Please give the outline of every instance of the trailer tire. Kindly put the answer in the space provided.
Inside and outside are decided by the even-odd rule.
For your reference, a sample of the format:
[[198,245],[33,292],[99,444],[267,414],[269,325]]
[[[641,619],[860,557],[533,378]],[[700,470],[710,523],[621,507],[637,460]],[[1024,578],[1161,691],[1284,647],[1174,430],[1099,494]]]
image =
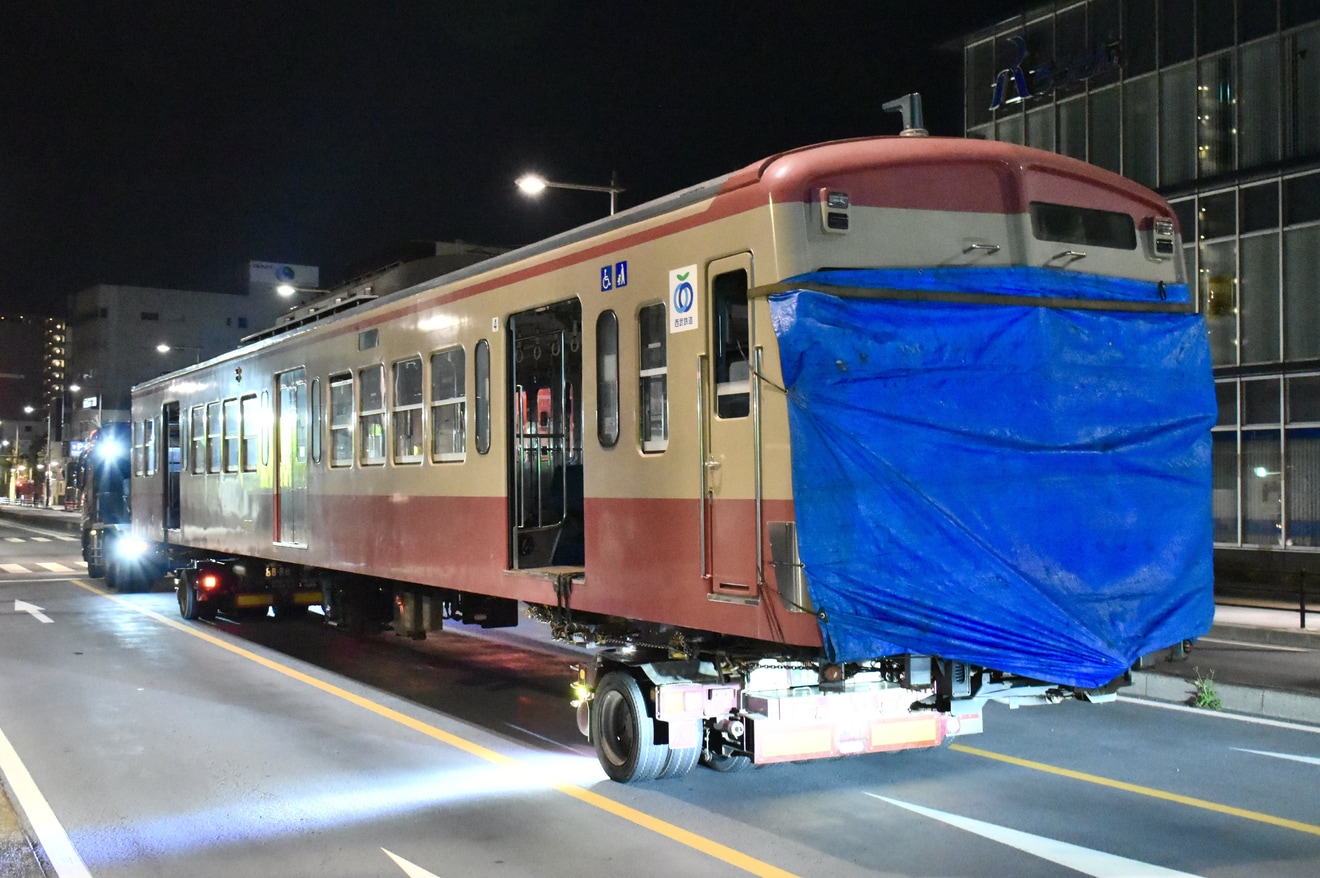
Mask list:
[[698,764],[703,750],[700,746],[688,748],[667,748],[667,756],[657,779],[665,779],[684,777]]
[[197,599],[196,590],[192,583],[192,578],[185,572],[179,576],[176,592],[180,615],[185,620],[192,621],[200,618],[200,603]]
[[102,564],[95,564],[89,562],[87,566],[88,578],[99,579],[106,577],[106,567]]
[[612,671],[603,676],[597,686],[591,709],[591,725],[592,737],[600,764],[611,779],[623,783],[654,780],[665,766],[670,751],[668,747],[655,743],[654,723],[646,710],[645,700],[637,681],[624,671]]
[[710,751],[704,751],[701,755],[701,763],[712,770],[723,773],[733,773],[745,770],[752,767],[753,763],[749,757],[741,755],[727,755]]

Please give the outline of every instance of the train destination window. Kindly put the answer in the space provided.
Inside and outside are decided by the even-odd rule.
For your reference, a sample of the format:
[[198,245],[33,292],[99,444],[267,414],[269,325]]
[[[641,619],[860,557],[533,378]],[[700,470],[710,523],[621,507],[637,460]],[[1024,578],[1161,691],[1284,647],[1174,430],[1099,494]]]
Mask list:
[[221,425],[221,405],[218,401],[207,404],[207,438],[208,472],[215,473],[221,471],[222,442]]
[[607,310],[599,315],[596,329],[597,367],[597,420],[598,440],[603,447],[614,447],[618,441],[620,429],[619,416],[619,381],[618,366],[619,354],[618,323],[615,311]]
[[336,467],[350,466],[354,460],[353,422],[354,415],[352,374],[330,375],[330,465]]
[[750,385],[748,303],[748,278],[745,270],[740,269],[715,276],[712,285],[713,328],[714,340],[714,374],[716,385],[716,416],[722,418],[740,418],[748,416],[750,409]]
[[475,400],[475,438],[476,448],[479,454],[486,454],[490,449],[491,436],[490,379],[490,362],[489,343],[484,338],[477,343],[474,358]]
[[382,465],[385,460],[385,410],[383,365],[376,365],[359,370],[359,461],[365,465]]
[[1137,240],[1134,219],[1126,213],[1041,202],[1031,202],[1029,207],[1034,236],[1039,240],[1131,250],[1136,248]]
[[253,394],[242,398],[241,403],[242,431],[241,460],[241,469],[245,472],[256,472],[259,456],[259,442],[261,423],[260,410],[257,396]]
[[191,408],[190,436],[191,440],[191,471],[196,474],[204,473],[206,469],[206,440],[205,409],[201,405]]
[[239,409],[238,400],[233,398],[223,401],[224,442],[223,447],[223,471],[228,472],[237,472],[239,465],[240,437]]
[[666,307],[662,302],[644,307],[638,313],[640,351],[639,356],[639,437],[643,452],[656,453],[666,450],[668,439],[667,395],[667,330]]
[[466,395],[465,362],[464,350],[460,347],[438,352],[431,357],[432,460],[438,462],[462,462],[465,458],[466,429],[465,424]]
[[393,417],[394,463],[421,463],[423,453],[423,390],[422,361],[420,357],[400,361],[393,364]]

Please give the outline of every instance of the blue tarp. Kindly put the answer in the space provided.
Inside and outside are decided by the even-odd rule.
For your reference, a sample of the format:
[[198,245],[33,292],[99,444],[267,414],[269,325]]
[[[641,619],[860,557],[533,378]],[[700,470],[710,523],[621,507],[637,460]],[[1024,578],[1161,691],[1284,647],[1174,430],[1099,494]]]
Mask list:
[[[830,660],[855,661],[899,653],[933,654],[1055,683],[1088,687],[1101,686],[1128,669],[1139,656],[1207,632],[1213,616],[1210,433],[1216,410],[1206,329],[1199,314],[845,297],[823,293],[832,282],[887,290],[928,289],[929,271],[824,272],[792,279],[804,288],[770,297],[788,395],[794,493],[800,552]],[[1024,277],[1043,295],[1077,299],[1186,301],[1187,287],[1116,281],[1109,296],[1104,278],[1048,269],[940,269],[956,290],[1020,296]]]

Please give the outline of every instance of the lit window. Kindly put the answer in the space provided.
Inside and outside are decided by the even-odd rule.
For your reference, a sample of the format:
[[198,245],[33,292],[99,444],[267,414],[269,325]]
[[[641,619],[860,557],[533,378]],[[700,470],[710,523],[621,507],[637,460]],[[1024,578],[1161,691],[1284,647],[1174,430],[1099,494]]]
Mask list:
[[432,460],[439,462],[462,462],[465,458],[465,410],[466,406],[465,385],[465,356],[462,348],[454,348],[433,354],[431,361]]
[[330,403],[331,417],[330,426],[331,466],[342,467],[351,465],[354,459],[353,448],[354,401],[352,379],[350,374],[330,376]]
[[241,469],[246,472],[256,472],[259,456],[259,446],[262,419],[258,399],[255,394],[243,398],[241,402],[242,428]]
[[385,411],[383,365],[375,365],[359,371],[359,398],[360,462],[366,465],[382,465],[385,459]]
[[223,468],[225,472],[237,472],[239,464],[240,438],[239,407],[237,399],[224,400],[223,407],[224,434],[223,453]]
[[667,342],[666,309],[664,303],[643,307],[638,313],[640,351],[639,356],[639,436],[643,452],[663,452],[667,447],[668,438],[667,407]]
[[422,360],[418,357],[394,363],[393,368],[393,420],[394,462],[399,463],[421,463],[423,452],[423,393]]

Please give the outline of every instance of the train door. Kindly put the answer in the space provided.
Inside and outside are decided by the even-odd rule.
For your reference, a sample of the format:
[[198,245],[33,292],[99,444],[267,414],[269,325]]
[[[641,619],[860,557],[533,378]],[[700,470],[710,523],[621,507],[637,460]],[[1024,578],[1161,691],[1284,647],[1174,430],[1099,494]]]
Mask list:
[[164,526],[166,531],[176,531],[180,528],[180,482],[182,466],[182,440],[180,418],[180,406],[178,402],[164,404],[162,411],[162,421],[165,443],[165,467]]
[[708,537],[706,567],[712,594],[729,600],[757,598],[757,546],[759,538],[756,509],[757,487],[751,350],[751,325],[748,292],[752,282],[752,260],[750,252],[713,261],[707,268],[706,351],[701,368],[703,428],[706,439],[703,466],[703,505]]
[[574,299],[510,316],[508,321],[510,393],[510,550],[513,569],[524,569],[556,566],[581,567],[585,559],[583,508],[581,303]]
[[308,398],[305,369],[299,368],[279,374],[275,416],[275,507],[276,541],[281,544],[302,547],[307,545],[306,516],[308,469],[307,449],[308,431]]

